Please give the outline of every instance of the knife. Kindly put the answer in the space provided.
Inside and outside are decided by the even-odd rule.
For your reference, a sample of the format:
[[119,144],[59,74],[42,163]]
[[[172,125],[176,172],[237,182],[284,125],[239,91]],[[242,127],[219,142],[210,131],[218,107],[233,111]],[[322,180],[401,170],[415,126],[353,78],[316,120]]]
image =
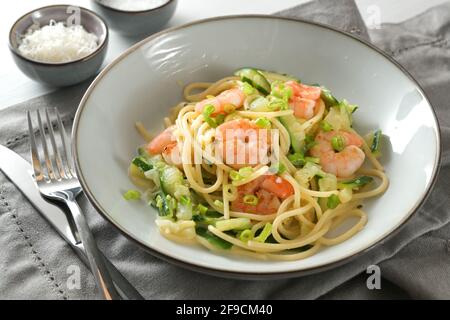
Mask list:
[[[86,254],[83,245],[78,236],[76,228],[70,216],[61,208],[48,202],[42,198],[33,178],[33,170],[30,164],[19,155],[4,146],[0,145],[0,169],[21,191],[32,204],[72,248],[86,265],[89,266]],[[123,298],[128,299],[140,300],[144,299],[139,293],[114,266],[107,258],[103,256],[104,260],[116,287],[123,297]]]

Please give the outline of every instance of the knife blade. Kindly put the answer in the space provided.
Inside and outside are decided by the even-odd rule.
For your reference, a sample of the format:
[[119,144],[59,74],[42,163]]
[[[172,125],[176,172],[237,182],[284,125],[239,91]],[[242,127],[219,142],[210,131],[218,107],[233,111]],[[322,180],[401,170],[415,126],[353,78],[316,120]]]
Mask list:
[[[79,256],[84,263],[88,266],[86,254],[82,243],[77,235],[76,228],[70,221],[65,211],[61,208],[46,201],[41,195],[33,179],[33,170],[30,164],[19,155],[8,148],[0,145],[0,169],[17,187],[40,213],[62,237],[72,248]],[[139,300],[144,298],[139,293],[114,266],[105,256],[104,258],[105,262],[110,273],[117,288],[125,298]]]

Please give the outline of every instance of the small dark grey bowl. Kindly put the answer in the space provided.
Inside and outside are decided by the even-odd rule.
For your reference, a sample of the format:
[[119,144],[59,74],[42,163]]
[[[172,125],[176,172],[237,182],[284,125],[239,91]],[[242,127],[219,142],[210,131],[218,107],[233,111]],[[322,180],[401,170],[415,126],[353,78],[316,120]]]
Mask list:
[[114,8],[106,5],[96,0],[91,0],[94,9],[103,17],[107,20],[112,29],[116,30],[119,33],[126,36],[141,36],[153,33],[161,30],[164,25],[168,22],[175,12],[178,0],[170,0],[164,4],[158,7],[146,10],[138,11],[127,11]]
[[[21,71],[26,75],[32,79],[53,86],[60,87],[67,86],[79,83],[95,75],[101,67],[105,57],[107,49],[109,35],[107,26],[103,19],[92,11],[84,8],[66,5],[53,5],[36,9],[24,15],[17,20],[12,27],[9,33],[9,47],[15,62]],[[55,20],[56,22],[67,21],[71,16],[73,19],[74,9],[80,9],[80,24],[85,28],[87,32],[94,33],[98,38],[98,46],[94,52],[82,58],[68,62],[58,63],[53,63],[38,61],[25,57],[19,52],[18,48],[24,35],[30,27],[36,28],[50,24],[50,20]]]

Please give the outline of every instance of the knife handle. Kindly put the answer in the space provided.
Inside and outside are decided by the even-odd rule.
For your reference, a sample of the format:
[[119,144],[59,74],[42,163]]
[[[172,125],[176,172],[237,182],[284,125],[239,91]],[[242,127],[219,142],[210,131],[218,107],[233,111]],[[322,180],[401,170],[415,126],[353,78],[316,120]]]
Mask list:
[[[116,288],[121,295],[123,299],[128,300],[144,300],[144,298],[129,282],[121,273],[104,255],[101,251],[99,251],[103,258],[106,266],[107,267]],[[69,243],[73,249],[83,262],[89,267],[89,263],[87,257],[84,247],[82,243],[72,244],[70,241]]]
[[83,243],[91,271],[93,273],[97,286],[101,292],[102,296],[107,300],[117,300],[122,298],[114,285],[108,270],[106,266],[104,257],[100,253],[85,218],[72,194],[66,192],[67,197],[60,197],[64,200],[73,216],[79,235]]
[[[135,288],[108,259],[99,249],[98,251],[103,259],[106,266],[109,272],[115,287],[121,296],[125,300],[146,300]],[[67,236],[60,232],[58,228],[56,229],[71,247],[79,257],[85,265],[89,268],[90,266],[87,256],[85,248],[79,236],[79,232],[77,229],[75,221],[73,216],[66,206],[60,206],[61,209],[65,216],[70,227],[69,229],[73,239],[68,238]],[[75,202],[80,199],[75,198]]]

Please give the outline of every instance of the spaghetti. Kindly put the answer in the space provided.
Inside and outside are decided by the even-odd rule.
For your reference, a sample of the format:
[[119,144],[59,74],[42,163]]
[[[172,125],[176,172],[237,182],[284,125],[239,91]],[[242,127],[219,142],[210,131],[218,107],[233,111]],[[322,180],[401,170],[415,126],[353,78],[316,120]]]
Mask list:
[[[335,245],[348,239],[364,228],[368,215],[361,209],[364,199],[380,196],[388,187],[388,179],[378,159],[380,155],[381,131],[376,131],[363,138],[352,127],[352,114],[357,108],[344,100],[339,101],[324,87],[305,85],[289,76],[253,69],[241,69],[233,76],[224,78],[214,83],[204,82],[190,83],[184,90],[184,102],[177,105],[165,120],[166,129],[153,139],[141,123],[137,122],[136,127],[148,144],[139,149],[139,156],[132,160],[129,170],[131,180],[139,187],[145,189],[152,206],[158,209],[157,224],[162,235],[180,243],[197,243],[211,250],[265,260],[293,260],[302,259],[317,253],[321,247]],[[358,220],[333,238],[330,231],[342,228],[350,218]]]

